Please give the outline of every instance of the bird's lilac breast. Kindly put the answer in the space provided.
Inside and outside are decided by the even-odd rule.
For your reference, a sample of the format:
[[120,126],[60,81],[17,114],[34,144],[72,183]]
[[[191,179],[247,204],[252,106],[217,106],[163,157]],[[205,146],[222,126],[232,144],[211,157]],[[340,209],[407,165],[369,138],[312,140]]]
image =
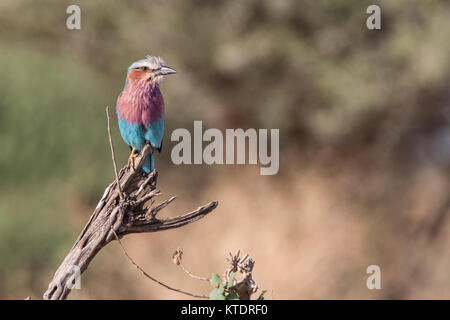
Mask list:
[[116,109],[120,119],[124,119],[127,123],[146,126],[156,121],[160,118],[164,116],[164,101],[159,86],[156,84],[151,83],[147,81],[136,81],[136,83],[129,82],[118,98]]

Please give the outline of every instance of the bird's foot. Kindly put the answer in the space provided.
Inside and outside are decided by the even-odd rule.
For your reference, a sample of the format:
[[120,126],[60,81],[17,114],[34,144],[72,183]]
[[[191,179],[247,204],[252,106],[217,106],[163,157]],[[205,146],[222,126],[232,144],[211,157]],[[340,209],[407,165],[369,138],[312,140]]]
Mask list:
[[128,168],[132,167],[133,169],[134,170],[135,170],[134,161],[134,160],[138,155],[138,154],[134,148],[133,148],[131,153],[129,157],[127,166]]

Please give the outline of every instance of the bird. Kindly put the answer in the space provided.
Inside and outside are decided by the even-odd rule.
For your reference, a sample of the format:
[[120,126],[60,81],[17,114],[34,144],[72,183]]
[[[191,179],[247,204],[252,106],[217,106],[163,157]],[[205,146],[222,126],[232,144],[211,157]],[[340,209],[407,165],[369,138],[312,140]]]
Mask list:
[[151,151],[144,161],[141,169],[147,174],[154,169],[154,164],[153,153],[157,150],[161,153],[164,130],[164,102],[160,87],[163,77],[170,74],[175,74],[176,72],[173,68],[166,66],[165,62],[160,57],[152,56],[146,56],[145,58],[134,62],[128,67],[124,88],[117,98],[116,109],[119,129],[123,140],[130,147],[131,151],[127,167],[134,166],[134,159],[144,147],[146,143],[150,143],[151,147]]

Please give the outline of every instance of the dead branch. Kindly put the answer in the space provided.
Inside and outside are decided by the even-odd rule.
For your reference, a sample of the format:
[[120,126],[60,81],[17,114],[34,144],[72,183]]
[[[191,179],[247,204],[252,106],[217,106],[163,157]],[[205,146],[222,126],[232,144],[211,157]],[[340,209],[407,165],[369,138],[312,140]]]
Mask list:
[[[87,269],[88,265],[99,251],[110,242],[115,239],[115,234],[119,238],[132,233],[155,232],[178,228],[201,219],[217,207],[218,201],[211,202],[189,213],[177,217],[161,219],[156,218],[157,213],[173,201],[173,197],[154,207],[146,207],[145,203],[162,194],[156,189],[157,177],[157,171],[155,170],[147,175],[140,170],[145,158],[152,149],[148,143],[134,160],[134,169],[126,167],[121,169],[116,178],[105,190],[103,195],[88,222],[81,232],[71,249],[57,270],[42,298],[50,300],[65,300],[72,289],[74,280]],[[113,147],[112,149],[113,164],[115,165]],[[122,191],[124,196],[123,201],[121,197]],[[110,142],[112,147],[112,139]]]

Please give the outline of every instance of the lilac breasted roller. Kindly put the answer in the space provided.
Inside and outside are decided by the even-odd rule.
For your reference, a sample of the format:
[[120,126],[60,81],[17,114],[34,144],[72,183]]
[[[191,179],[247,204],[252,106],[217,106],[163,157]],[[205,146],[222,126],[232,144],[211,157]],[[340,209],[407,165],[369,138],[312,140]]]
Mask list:
[[154,165],[153,154],[154,150],[161,151],[164,128],[164,104],[163,97],[160,90],[160,84],[164,75],[177,73],[174,69],[167,67],[162,59],[158,57],[147,56],[146,58],[135,62],[128,68],[124,89],[119,95],[116,106],[116,110],[120,132],[125,143],[129,146],[132,151],[127,165],[133,162],[133,158],[141,151],[147,141],[151,144],[152,150],[143,163],[142,168],[146,174],[154,169]]

